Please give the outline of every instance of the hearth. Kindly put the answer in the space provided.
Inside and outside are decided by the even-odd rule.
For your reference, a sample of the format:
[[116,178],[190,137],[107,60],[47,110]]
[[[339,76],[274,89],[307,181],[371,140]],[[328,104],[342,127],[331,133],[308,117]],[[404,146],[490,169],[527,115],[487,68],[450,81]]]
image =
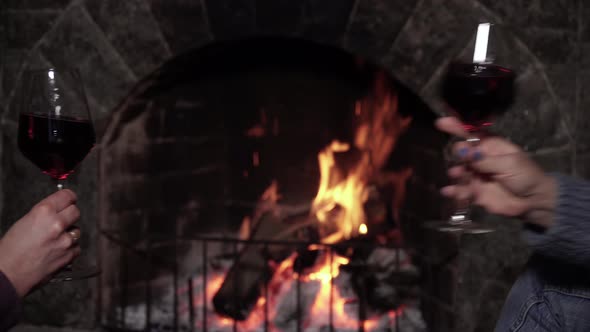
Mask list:
[[446,304],[455,282],[452,275],[441,278],[441,270],[456,254],[452,239],[434,248],[420,223],[444,214],[446,205],[437,193],[445,178],[441,152],[446,138],[431,127],[435,115],[414,94],[383,69],[339,49],[297,39],[268,37],[215,43],[173,59],[142,81],[113,113],[102,142],[100,199],[103,265],[101,306],[103,327],[126,331],[443,331],[452,312]]

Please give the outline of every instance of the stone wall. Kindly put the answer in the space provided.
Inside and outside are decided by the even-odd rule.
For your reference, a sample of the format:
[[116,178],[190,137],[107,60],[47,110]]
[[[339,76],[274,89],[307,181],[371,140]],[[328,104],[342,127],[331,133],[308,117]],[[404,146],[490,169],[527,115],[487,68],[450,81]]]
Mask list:
[[[50,181],[21,156],[16,147],[17,113],[10,103],[23,68],[44,65],[75,65],[80,67],[87,87],[92,111],[100,135],[107,125],[109,114],[138,81],[167,61],[182,53],[216,40],[230,39],[255,35],[297,36],[337,46],[370,59],[388,69],[401,81],[437,108],[436,84],[446,63],[464,48],[472,32],[471,28],[481,16],[511,25],[512,34],[508,41],[512,68],[519,70],[517,103],[498,125],[497,130],[525,148],[548,170],[590,177],[590,168],[585,163],[590,160],[590,116],[585,110],[590,101],[583,92],[590,81],[590,64],[585,56],[590,40],[587,19],[590,8],[583,0],[539,0],[535,1],[477,0],[344,0],[334,1],[302,0],[291,1],[251,0],[153,0],[145,1],[85,0],[4,0],[0,9],[0,58],[1,157],[0,205],[3,229],[29,209],[32,204],[52,190]],[[456,331],[490,331],[506,293],[527,257],[526,247],[519,241],[519,223],[490,217],[502,230],[486,237],[466,237],[462,239],[457,275],[462,276],[456,290]],[[29,297],[25,306],[25,320],[33,324],[91,328],[97,325],[98,280],[79,282],[45,287]],[[97,214],[97,162],[101,151],[100,144],[68,182],[78,193],[84,217],[80,223],[85,233],[83,244],[88,259],[95,260],[98,255]]]

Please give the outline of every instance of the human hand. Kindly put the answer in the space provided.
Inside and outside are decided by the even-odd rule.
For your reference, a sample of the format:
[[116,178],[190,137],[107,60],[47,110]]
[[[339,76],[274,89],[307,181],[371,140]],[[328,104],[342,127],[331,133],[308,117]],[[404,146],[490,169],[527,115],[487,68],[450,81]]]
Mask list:
[[0,269],[12,283],[19,295],[23,297],[35,286],[49,277],[60,268],[72,261],[80,252],[80,248],[76,244],[72,235],[65,232],[80,218],[80,212],[75,204],[77,199],[76,195],[73,191],[66,189],[58,191],[42,200],[32,208],[30,212],[17,221],[0,240]]
[[[500,137],[486,137],[481,140],[477,146],[473,146],[466,142],[457,143],[453,148],[455,153],[465,164],[449,168],[449,176],[458,179],[468,175],[471,179],[468,183],[453,185],[442,188],[442,195],[459,200],[470,198],[475,205],[481,206],[492,213],[514,217],[523,217],[526,221],[547,227],[553,223],[553,211],[556,203],[557,189],[556,181],[548,175],[517,146]],[[436,125],[440,130],[456,136],[466,138],[470,135],[464,130],[460,121],[453,117],[445,117],[437,120]]]

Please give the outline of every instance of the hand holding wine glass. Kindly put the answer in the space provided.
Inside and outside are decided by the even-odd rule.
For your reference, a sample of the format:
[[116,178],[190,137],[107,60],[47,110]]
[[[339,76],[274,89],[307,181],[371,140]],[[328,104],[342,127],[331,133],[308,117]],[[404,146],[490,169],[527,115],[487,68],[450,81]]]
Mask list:
[[[557,197],[557,184],[555,179],[546,173],[518,146],[502,138],[494,136],[489,136],[482,139],[476,147],[466,142],[459,142],[454,144],[453,151],[464,163],[449,169],[449,174],[452,178],[459,179],[463,177],[468,173],[471,180],[467,183],[458,183],[440,189],[443,195],[458,200],[468,199],[492,213],[510,217],[522,217],[526,221],[546,228],[552,226]],[[437,120],[436,125],[440,130],[458,137],[466,138],[470,136],[460,121],[453,117],[445,117]]]
[[[504,64],[507,60],[500,55],[507,53],[501,51],[501,45],[506,38],[501,27],[488,23],[483,23],[478,25],[476,34],[466,52],[450,63],[443,78],[441,94],[448,107],[449,112],[460,120],[463,128],[467,135],[461,139],[471,146],[477,145],[486,134],[486,128],[492,125],[495,119],[509,109],[514,99],[514,89],[515,73]],[[442,231],[481,234],[494,230],[472,222],[470,214],[470,198],[457,196],[458,200],[455,212],[447,221],[429,223],[428,226]],[[470,182],[469,171],[456,178],[461,185],[466,185]]]
[[80,254],[80,248],[72,238],[65,230],[72,227],[80,217],[80,212],[76,205],[77,198],[74,192],[66,189],[57,192],[47,197],[38,203],[25,215],[12,225],[0,240],[0,271],[6,275],[21,298],[37,285],[53,275],[55,271],[69,263]]
[[[18,146],[25,157],[56,181],[58,190],[63,189],[64,185],[63,181],[74,171],[76,166],[85,158],[95,144],[95,134],[90,115],[85,93],[79,72],[75,70],[57,70],[53,68],[24,72],[21,82],[20,95],[20,111],[18,135]],[[81,268],[74,264],[53,277],[52,281],[64,281],[95,276],[98,272],[97,267]],[[65,233],[75,237],[76,230],[65,229]]]

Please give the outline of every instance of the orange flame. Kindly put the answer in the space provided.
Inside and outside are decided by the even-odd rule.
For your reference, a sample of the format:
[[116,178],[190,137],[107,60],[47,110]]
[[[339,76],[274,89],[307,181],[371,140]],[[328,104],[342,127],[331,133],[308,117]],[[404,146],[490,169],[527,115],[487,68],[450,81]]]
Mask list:
[[[396,193],[393,204],[395,218],[403,201],[406,180],[413,174],[410,168],[398,173],[385,173],[381,171],[388,159],[400,136],[411,123],[411,118],[404,118],[398,111],[398,99],[388,82],[386,74],[382,71],[375,79],[373,93],[355,104],[354,115],[357,121],[353,144],[335,140],[318,154],[320,180],[317,193],[312,203],[311,215],[327,230],[322,236],[322,243],[332,243],[359,235],[367,234],[371,225],[365,214],[364,205],[369,197],[368,185],[390,183]],[[333,280],[339,276],[341,267],[349,263],[349,259],[335,254],[330,258],[323,244],[307,248],[311,250],[320,250],[324,253],[319,258],[312,270],[298,276],[294,271],[295,253],[274,267],[274,274],[266,289],[270,292],[259,298],[254,309],[246,321],[237,323],[239,331],[252,331],[261,327],[265,318],[265,309],[268,309],[270,331],[276,330],[272,323],[282,297],[294,284],[299,276],[302,283],[319,283],[320,287],[310,309],[308,323],[316,326],[327,325],[331,309],[335,329],[357,329],[359,325],[357,318],[349,316],[346,311],[347,305],[355,301],[342,295],[339,288],[333,285]],[[277,181],[273,181],[261,196],[256,213],[251,217],[245,217],[240,233],[241,240],[248,238],[263,212],[274,211],[280,198]],[[205,297],[210,309],[213,296],[220,288],[225,278],[225,273],[217,273],[207,281]],[[261,137],[267,134],[267,115],[262,109],[260,123],[249,129],[245,135],[252,137]],[[226,330],[233,325],[234,321],[211,313],[206,319],[211,327]],[[381,321],[381,317],[375,317],[361,323],[367,331],[374,331]],[[401,306],[382,317],[392,320],[396,319],[405,307]],[[256,151],[252,156],[252,166],[260,166],[260,155]],[[194,296],[194,303],[203,305],[202,293]],[[278,135],[278,123],[275,118],[272,131]]]
[[[363,205],[368,199],[367,187],[370,181],[376,181],[376,172],[383,167],[396,143],[397,139],[411,123],[411,117],[404,118],[398,112],[398,100],[396,95],[388,84],[386,75],[382,72],[377,77],[372,95],[356,103],[355,108],[355,114],[358,120],[354,143],[354,150],[361,154],[352,167],[337,162],[336,156],[340,153],[353,153],[350,144],[338,141],[334,141],[317,155],[320,169],[320,181],[317,193],[312,206],[312,213],[322,225],[330,221],[338,225],[337,235],[331,234],[332,238],[348,238],[358,235],[362,229],[366,230],[366,218]],[[333,210],[340,208],[334,216]]]

